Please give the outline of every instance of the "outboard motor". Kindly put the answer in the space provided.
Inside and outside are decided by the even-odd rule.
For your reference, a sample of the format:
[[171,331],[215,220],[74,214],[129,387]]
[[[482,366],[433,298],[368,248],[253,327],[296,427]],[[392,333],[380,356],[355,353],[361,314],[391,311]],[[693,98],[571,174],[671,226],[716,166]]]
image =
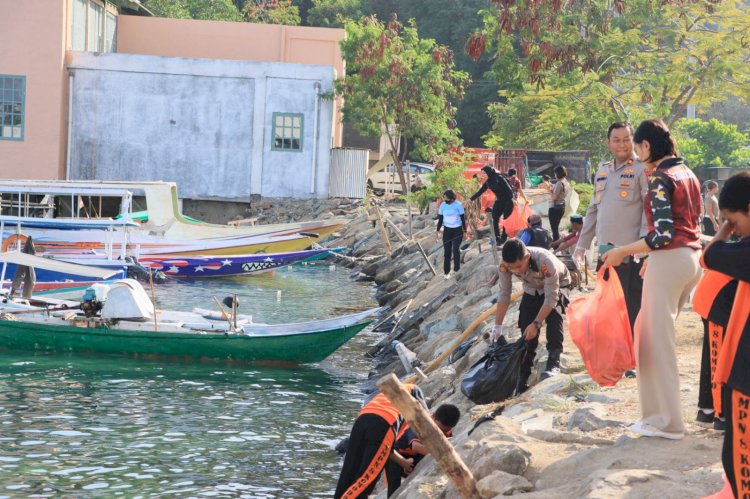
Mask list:
[[154,283],[161,284],[165,282],[167,278],[164,273],[155,269],[151,269],[139,263],[136,259],[131,256],[127,256],[125,260],[128,264],[127,277],[133,279],[145,282],[149,282],[149,273],[151,273],[151,277]]
[[107,294],[108,289],[108,285],[95,284],[85,290],[81,307],[81,309],[86,317],[94,317],[100,314]]

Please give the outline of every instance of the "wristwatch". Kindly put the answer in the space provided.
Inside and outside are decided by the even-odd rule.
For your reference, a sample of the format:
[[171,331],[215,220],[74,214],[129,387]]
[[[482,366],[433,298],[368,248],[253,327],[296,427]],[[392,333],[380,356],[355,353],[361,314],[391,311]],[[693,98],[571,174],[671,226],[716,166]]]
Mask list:
[[542,326],[542,322],[538,320],[535,320],[531,323],[534,324],[537,328],[537,329],[541,331]]

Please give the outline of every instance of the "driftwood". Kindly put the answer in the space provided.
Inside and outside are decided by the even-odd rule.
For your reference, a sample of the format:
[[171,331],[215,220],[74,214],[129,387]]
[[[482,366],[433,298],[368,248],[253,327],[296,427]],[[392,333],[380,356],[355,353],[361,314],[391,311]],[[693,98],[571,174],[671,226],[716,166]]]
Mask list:
[[434,276],[437,276],[437,272],[436,272],[425,251],[419,242],[419,241],[415,240],[417,246],[421,254],[426,262],[428,266],[428,267]]
[[401,384],[392,372],[378,381],[377,385],[393,405],[397,409],[419,436],[422,443],[426,446],[442,471],[453,483],[460,496],[465,499],[476,499],[480,497],[475,480],[471,472],[461,459],[447,439],[436,425],[431,416],[409,393]]

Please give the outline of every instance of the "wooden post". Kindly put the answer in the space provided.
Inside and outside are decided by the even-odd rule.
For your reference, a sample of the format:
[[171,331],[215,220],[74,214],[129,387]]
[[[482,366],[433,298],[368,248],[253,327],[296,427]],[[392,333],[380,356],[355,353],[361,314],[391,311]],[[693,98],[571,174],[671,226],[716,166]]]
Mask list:
[[393,250],[393,249],[389,238],[378,206],[374,205],[375,209],[377,218],[379,225],[380,231],[385,243],[390,254]]
[[437,273],[430,261],[425,251],[417,239],[415,241],[419,250],[422,255],[428,266],[430,271],[432,272],[434,276],[437,276]]
[[385,221],[393,229],[397,236],[402,242],[406,242],[408,239],[392,220],[389,219]]
[[393,405],[397,409],[419,436],[422,443],[426,446],[442,471],[453,483],[460,496],[465,499],[476,499],[480,498],[476,483],[472,473],[466,466],[447,439],[436,425],[431,416],[409,393],[401,384],[392,372],[378,381],[377,385]]
[[407,159],[406,164],[407,192],[405,193],[405,197],[407,206],[408,226],[409,238],[411,241],[413,238],[412,220],[411,205],[409,198],[411,191],[411,176],[410,161]]

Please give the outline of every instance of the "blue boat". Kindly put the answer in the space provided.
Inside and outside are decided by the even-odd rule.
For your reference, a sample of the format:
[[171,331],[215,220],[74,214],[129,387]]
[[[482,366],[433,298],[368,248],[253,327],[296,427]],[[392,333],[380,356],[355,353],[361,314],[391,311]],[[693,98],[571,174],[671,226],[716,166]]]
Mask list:
[[281,267],[301,262],[324,258],[333,252],[339,252],[339,248],[334,249],[322,248],[296,252],[240,255],[200,256],[166,256],[144,255],[138,259],[139,263],[154,270],[158,270],[169,276],[177,277],[202,278],[239,276],[271,271]]

